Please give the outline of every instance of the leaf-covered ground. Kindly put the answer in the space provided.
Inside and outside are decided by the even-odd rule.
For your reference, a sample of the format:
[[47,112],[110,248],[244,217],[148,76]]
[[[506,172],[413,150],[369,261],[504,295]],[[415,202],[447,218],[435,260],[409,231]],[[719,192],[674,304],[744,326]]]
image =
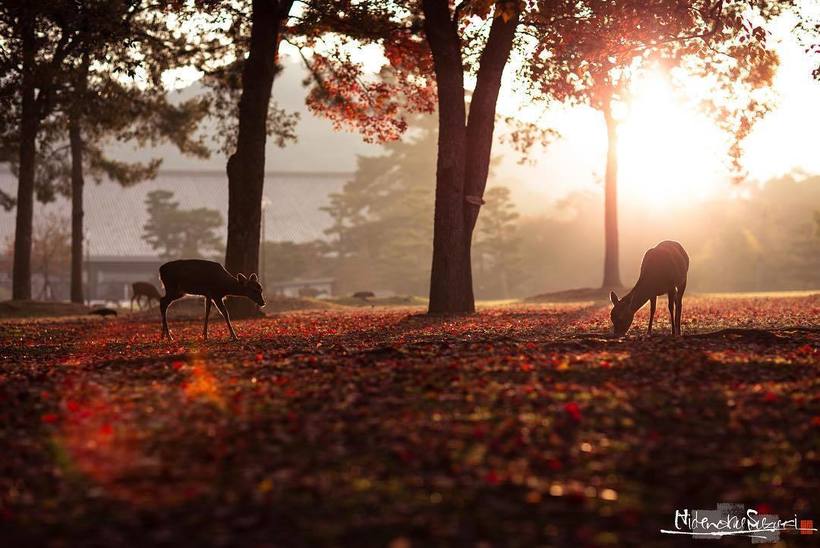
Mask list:
[[[527,546],[668,545],[674,540],[658,530],[672,527],[675,508],[713,508],[717,502],[740,502],[788,519],[795,513],[820,520],[820,296],[793,298],[686,299],[682,340],[669,337],[666,303],[659,303],[656,336],[645,337],[646,311],[642,310],[627,339],[608,338],[608,307],[587,303],[489,308],[474,316],[444,320],[427,318],[417,309],[294,312],[235,324],[242,340],[229,343],[221,318],[214,322],[211,341],[200,340],[200,322],[174,322],[175,342],[159,341],[159,322],[89,319],[17,321],[0,323],[0,541],[4,546],[149,545],[304,546],[512,545]],[[783,534],[785,543],[802,547],[819,538]],[[748,539],[720,542],[748,546]]]

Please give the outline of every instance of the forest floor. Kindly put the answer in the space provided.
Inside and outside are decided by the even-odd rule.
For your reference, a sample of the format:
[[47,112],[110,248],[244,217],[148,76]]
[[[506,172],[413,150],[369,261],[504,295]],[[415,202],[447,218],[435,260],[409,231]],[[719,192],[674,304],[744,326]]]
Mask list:
[[[174,343],[159,340],[159,321],[101,317],[0,322],[0,529],[4,546],[146,545],[349,546],[509,545],[600,546],[692,544],[688,538],[661,534],[660,529],[674,529],[675,509],[713,509],[720,502],[742,503],[763,513],[820,521],[820,295],[786,298],[689,298],[684,301],[683,338],[671,338],[665,302],[659,302],[655,336],[645,336],[647,309],[643,309],[626,339],[609,337],[609,308],[595,303],[498,306],[461,319],[428,319],[419,308],[324,310],[282,313],[262,320],[235,322],[241,341],[229,342],[220,317],[212,322],[211,340],[202,342],[200,321],[173,321]],[[787,545],[808,546],[820,537],[784,532],[780,537]],[[721,541],[721,545],[748,545],[748,537]]]

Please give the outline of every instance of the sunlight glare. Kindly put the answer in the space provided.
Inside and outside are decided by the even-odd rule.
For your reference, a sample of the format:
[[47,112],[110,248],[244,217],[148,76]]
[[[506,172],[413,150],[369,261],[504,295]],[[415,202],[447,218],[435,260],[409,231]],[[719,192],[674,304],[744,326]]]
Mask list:
[[637,79],[632,85],[630,106],[624,110],[619,129],[619,193],[625,200],[636,200],[665,209],[676,206],[690,206],[715,194],[724,165],[720,159],[726,148],[726,142],[718,129],[704,115],[685,105],[677,98],[669,82],[659,72],[650,72],[645,77]]

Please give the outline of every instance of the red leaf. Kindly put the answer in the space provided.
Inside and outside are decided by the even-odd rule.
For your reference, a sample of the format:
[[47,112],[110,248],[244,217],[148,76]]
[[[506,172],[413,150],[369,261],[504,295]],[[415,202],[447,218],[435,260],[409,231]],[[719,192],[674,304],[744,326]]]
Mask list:
[[569,402],[564,405],[564,409],[570,416],[576,422],[580,421],[582,417],[581,412],[579,405],[575,402]]
[[484,479],[487,484],[495,486],[501,483],[500,478],[495,470],[491,469],[486,474]]

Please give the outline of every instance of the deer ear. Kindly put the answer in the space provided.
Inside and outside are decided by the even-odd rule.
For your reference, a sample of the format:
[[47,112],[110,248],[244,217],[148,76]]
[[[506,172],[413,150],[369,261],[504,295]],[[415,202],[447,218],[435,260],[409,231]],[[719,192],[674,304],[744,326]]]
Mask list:
[[611,291],[610,294],[610,299],[613,305],[617,305],[619,301],[619,300],[617,296],[614,291]]
[[258,278],[256,273],[252,273],[249,278],[250,281],[254,281],[254,282],[258,281]]
[[247,283],[247,279],[245,275],[241,273],[238,273],[237,276],[238,281],[239,281],[243,284]]

